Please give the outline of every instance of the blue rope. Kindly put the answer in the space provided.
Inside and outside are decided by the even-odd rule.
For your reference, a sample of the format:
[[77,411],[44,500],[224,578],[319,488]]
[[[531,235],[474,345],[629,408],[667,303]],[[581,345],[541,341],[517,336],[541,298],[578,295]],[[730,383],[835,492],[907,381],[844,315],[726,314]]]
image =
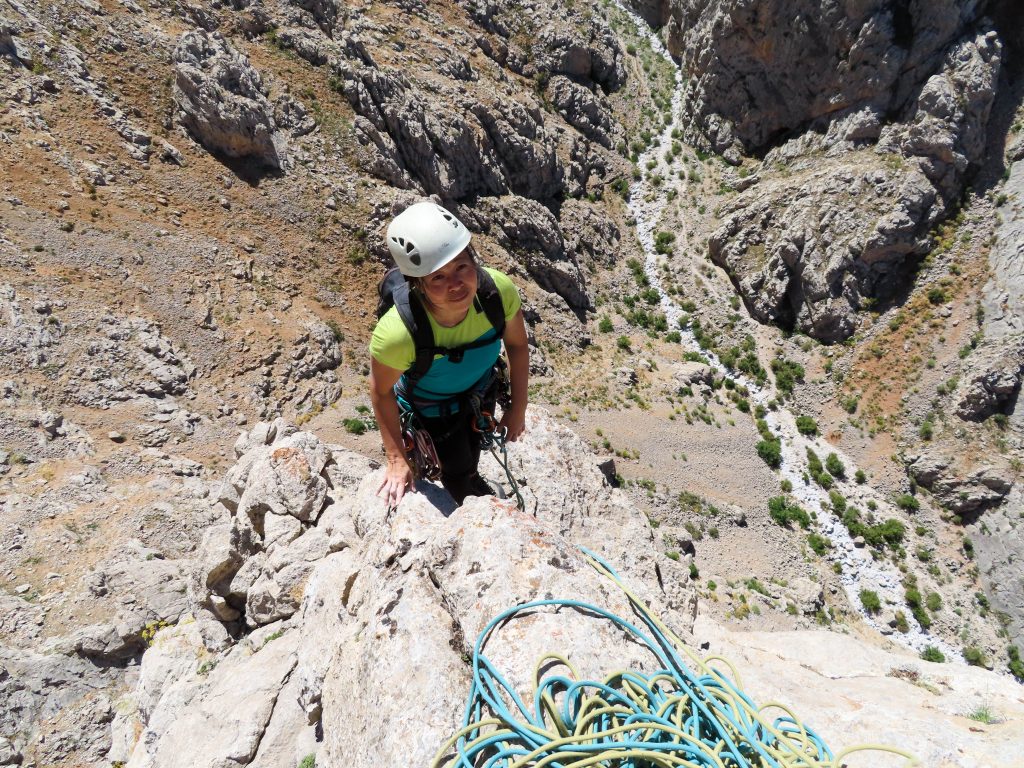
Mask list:
[[[833,754],[819,737],[788,716],[769,724],[757,715],[757,708],[727,677],[708,667],[699,675],[686,664],[664,627],[641,602],[626,590],[644,629],[595,605],[575,600],[551,599],[537,600],[509,608],[493,618],[477,638],[473,651],[472,682],[460,731],[435,759],[434,765],[455,768],[508,768],[538,765],[566,768],[594,765],[645,768],[664,765],[772,768],[832,765]],[[580,681],[564,674],[552,674],[537,683],[529,707],[483,652],[485,644],[498,627],[516,615],[546,607],[575,609],[610,621],[647,648],[657,660],[659,668],[651,674],[633,670],[618,672],[603,681]],[[583,549],[592,565],[621,586],[617,572],[599,556]],[[557,695],[563,699],[557,710],[550,709]],[[559,657],[547,656],[539,667],[554,659],[564,666]]]

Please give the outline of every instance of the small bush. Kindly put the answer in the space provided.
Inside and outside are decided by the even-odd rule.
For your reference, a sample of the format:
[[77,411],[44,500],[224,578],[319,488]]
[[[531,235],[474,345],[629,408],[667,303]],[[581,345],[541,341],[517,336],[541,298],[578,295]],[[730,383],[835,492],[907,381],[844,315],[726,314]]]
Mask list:
[[762,440],[757,443],[756,449],[759,456],[772,468],[778,468],[781,464],[781,442],[773,439],[771,440]]
[[772,361],[771,366],[772,371],[775,375],[777,389],[784,395],[791,394],[797,382],[803,382],[805,371],[802,365],[783,358],[777,358]]
[[897,506],[907,512],[917,512],[920,508],[920,503],[916,497],[908,493],[903,493],[894,500]]
[[1009,662],[1008,668],[1012,675],[1020,682],[1024,682],[1024,662],[1022,662],[1019,650],[1016,646],[1010,645],[1007,650]]
[[363,435],[367,430],[367,426],[365,420],[358,418],[346,418],[342,423],[346,431],[354,435]]
[[778,496],[770,498],[768,502],[769,513],[772,519],[779,525],[787,528],[791,522],[797,522],[804,530],[810,527],[810,518],[807,512],[795,504],[791,504],[785,496]]
[[924,649],[920,654],[920,658],[925,661],[936,663],[942,663],[946,661],[944,654],[939,649],[934,646],[928,645]]
[[819,556],[824,556],[827,552],[831,545],[829,539],[813,532],[808,535],[808,543],[812,550]]
[[927,297],[930,303],[934,305],[941,305],[947,301],[947,296],[944,289],[938,286],[934,286],[928,290]]
[[968,664],[972,666],[985,666],[985,658],[983,652],[975,646],[969,646],[963,650],[963,657]]
[[631,343],[629,338],[623,335],[618,337],[616,341],[617,348],[623,351],[631,351]]
[[937,592],[931,592],[927,595],[926,602],[928,609],[934,613],[942,609],[942,598]]
[[879,613],[881,609],[881,602],[877,593],[871,590],[862,589],[859,594],[861,604],[866,612],[873,615]]
[[602,333],[608,333],[612,332],[614,327],[612,322],[610,318],[606,315],[602,316],[599,322],[598,330]]
[[815,420],[811,416],[801,415],[796,418],[796,426],[799,432],[806,436],[814,436],[818,434],[818,427]]
[[674,233],[663,231],[658,231],[655,236],[655,240],[654,244],[656,252],[660,254],[667,254],[671,253],[671,244],[675,241],[676,237]]
[[826,456],[825,467],[829,473],[835,477],[845,477],[845,466],[834,452],[831,452]]
[[865,483],[867,479],[866,473],[862,469],[858,469],[855,474],[855,479],[856,483],[861,484]]
[[900,632],[904,634],[908,633],[910,628],[905,614],[901,611],[897,611],[895,615],[895,628]]

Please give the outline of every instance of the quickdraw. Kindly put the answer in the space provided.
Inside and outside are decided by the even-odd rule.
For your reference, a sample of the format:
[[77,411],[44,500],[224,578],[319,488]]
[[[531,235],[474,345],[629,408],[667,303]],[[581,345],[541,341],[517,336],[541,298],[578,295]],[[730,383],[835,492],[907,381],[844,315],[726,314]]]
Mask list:
[[508,465],[507,444],[507,428],[498,424],[491,412],[483,410],[480,396],[474,395],[469,398],[475,416],[471,424],[473,430],[479,437],[481,449],[489,451],[499,465],[504,471],[519,509],[525,511],[525,502],[518,485]]
[[414,413],[410,411],[402,413],[401,421],[403,445],[408,459],[416,479],[440,480],[441,475],[441,465],[432,438],[426,430],[416,426]]

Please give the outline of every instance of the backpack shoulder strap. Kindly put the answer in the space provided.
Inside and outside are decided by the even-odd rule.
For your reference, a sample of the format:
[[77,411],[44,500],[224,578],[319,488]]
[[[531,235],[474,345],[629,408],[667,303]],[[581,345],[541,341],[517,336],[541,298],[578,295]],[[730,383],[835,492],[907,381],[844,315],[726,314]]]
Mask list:
[[433,332],[425,309],[419,299],[407,283],[395,287],[393,293],[394,303],[397,311],[413,340],[416,356],[414,363],[404,374],[414,381],[422,377],[429,369],[432,364],[435,351]]
[[505,313],[501,295],[491,275],[483,267],[477,266],[478,285],[476,301],[495,330],[499,339],[503,336],[505,325]]

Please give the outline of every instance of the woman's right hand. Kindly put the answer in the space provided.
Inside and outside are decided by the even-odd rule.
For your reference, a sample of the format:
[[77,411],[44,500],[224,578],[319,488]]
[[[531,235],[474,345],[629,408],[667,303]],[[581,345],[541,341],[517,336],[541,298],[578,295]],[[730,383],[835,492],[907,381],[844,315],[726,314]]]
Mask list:
[[383,479],[376,494],[383,498],[389,507],[397,507],[407,491],[411,493],[414,489],[414,479],[412,471],[407,461],[403,458],[388,460]]

